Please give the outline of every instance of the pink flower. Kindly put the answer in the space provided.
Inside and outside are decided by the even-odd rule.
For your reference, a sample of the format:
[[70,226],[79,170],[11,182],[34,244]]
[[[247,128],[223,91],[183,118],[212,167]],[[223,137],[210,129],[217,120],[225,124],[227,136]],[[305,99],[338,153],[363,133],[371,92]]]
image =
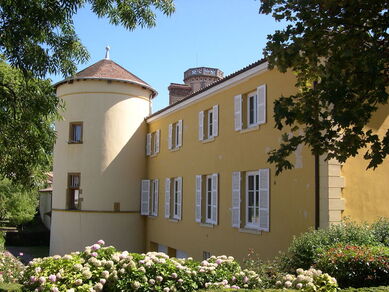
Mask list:
[[222,260],[221,259],[217,259],[216,262],[216,264],[220,265],[222,262]]
[[101,239],[97,241],[97,245],[98,244],[101,246],[105,245],[105,244],[104,240]]
[[243,280],[244,283],[246,283],[250,280],[249,279],[246,275]]
[[36,279],[37,280],[35,276],[31,276],[30,278],[30,282],[34,283],[35,281],[36,283]]
[[94,245],[93,244],[91,248],[94,252],[95,251],[101,248],[100,244],[95,244]]
[[19,256],[23,256],[24,254],[25,253],[21,252],[20,251]]
[[48,281],[55,282],[56,282],[56,276],[52,274],[53,275],[49,275],[48,279],[50,280]]
[[92,252],[91,255],[93,257],[97,257],[98,256],[97,252]]

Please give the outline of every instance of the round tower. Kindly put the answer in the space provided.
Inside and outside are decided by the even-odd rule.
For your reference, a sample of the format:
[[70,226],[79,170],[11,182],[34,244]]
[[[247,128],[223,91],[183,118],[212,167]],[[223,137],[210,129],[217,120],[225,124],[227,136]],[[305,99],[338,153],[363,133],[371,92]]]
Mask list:
[[111,60],[106,58],[79,72],[74,76],[56,84],[57,94],[66,103],[62,121],[56,122],[57,138],[54,150],[53,191],[50,254],[61,254],[78,250],[101,239],[120,249],[138,252],[144,251],[144,221],[140,215],[140,180],[146,176],[145,139],[147,132],[145,119],[150,113],[151,100],[158,93],[148,84]]

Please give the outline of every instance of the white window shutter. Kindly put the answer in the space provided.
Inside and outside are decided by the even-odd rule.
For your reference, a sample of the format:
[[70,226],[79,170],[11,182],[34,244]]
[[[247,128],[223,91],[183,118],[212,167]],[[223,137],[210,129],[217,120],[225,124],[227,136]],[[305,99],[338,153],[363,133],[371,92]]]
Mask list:
[[269,231],[269,214],[270,212],[269,205],[270,195],[269,197],[270,191],[270,178],[269,174],[270,172],[268,168],[266,169],[260,169],[259,172],[259,184],[260,182],[259,189],[259,229],[265,231]]
[[241,184],[241,173],[239,172],[233,172],[232,175],[232,227],[240,228],[240,208],[241,196],[240,192]]
[[177,197],[177,219],[180,220],[181,220],[182,216],[182,177],[178,177],[177,180],[178,184]]
[[257,113],[258,117],[257,122],[258,124],[262,124],[266,123],[266,84],[263,84],[257,88]]
[[214,105],[213,108],[213,136],[218,136],[218,105]]
[[213,224],[218,224],[218,174],[213,174],[212,177],[212,188],[211,192],[212,196],[211,201],[212,202],[211,215]]
[[201,212],[202,186],[202,176],[200,175],[196,175],[196,197],[195,216],[195,221],[200,223],[201,221]]
[[199,114],[199,126],[198,131],[199,129],[198,136],[199,134],[199,139],[201,142],[204,138],[204,111],[200,111]]
[[166,178],[165,183],[165,218],[170,218],[170,199],[171,195],[170,190],[170,178]]
[[160,149],[160,130],[157,130],[155,133],[155,153],[159,153]]
[[182,145],[182,134],[183,122],[184,121],[180,120],[178,122],[178,140],[177,147],[181,147]]
[[242,128],[242,95],[238,95],[234,97],[234,113],[235,129],[236,131],[240,131]]
[[157,216],[158,214],[158,206],[159,198],[158,200],[159,194],[159,181],[160,180],[156,179],[154,181],[154,198],[153,207],[154,205],[153,211],[154,211],[152,215]]
[[151,133],[148,133],[146,137],[146,154],[147,156],[151,155]]
[[149,211],[150,193],[150,180],[142,180],[141,185],[141,215],[149,215]]
[[171,124],[169,124],[168,129],[168,149],[171,150],[172,148],[172,143],[173,125]]

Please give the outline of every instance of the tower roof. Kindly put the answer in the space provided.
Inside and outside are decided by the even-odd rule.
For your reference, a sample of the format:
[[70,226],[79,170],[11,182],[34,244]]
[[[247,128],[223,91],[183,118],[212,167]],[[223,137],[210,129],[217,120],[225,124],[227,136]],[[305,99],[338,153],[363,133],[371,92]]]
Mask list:
[[103,59],[90,66],[78,72],[73,76],[65,79],[55,84],[56,87],[64,83],[68,82],[72,80],[85,80],[89,79],[100,80],[108,80],[124,82],[138,85],[147,88],[153,92],[153,97],[157,96],[157,91],[153,88],[147,83],[138,77],[122,67],[115,62],[109,59]]

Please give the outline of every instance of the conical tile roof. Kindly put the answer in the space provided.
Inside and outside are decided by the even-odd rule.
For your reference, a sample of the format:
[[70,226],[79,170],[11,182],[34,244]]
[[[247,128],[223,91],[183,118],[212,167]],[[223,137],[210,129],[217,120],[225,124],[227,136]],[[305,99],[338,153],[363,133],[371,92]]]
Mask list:
[[78,72],[74,76],[65,79],[55,84],[55,86],[58,86],[69,81],[74,80],[96,79],[103,80],[111,80],[131,83],[136,84],[149,89],[154,93],[153,96],[156,96],[157,94],[156,90],[151,87],[150,85],[115,62],[109,59],[103,59],[90,66]]

